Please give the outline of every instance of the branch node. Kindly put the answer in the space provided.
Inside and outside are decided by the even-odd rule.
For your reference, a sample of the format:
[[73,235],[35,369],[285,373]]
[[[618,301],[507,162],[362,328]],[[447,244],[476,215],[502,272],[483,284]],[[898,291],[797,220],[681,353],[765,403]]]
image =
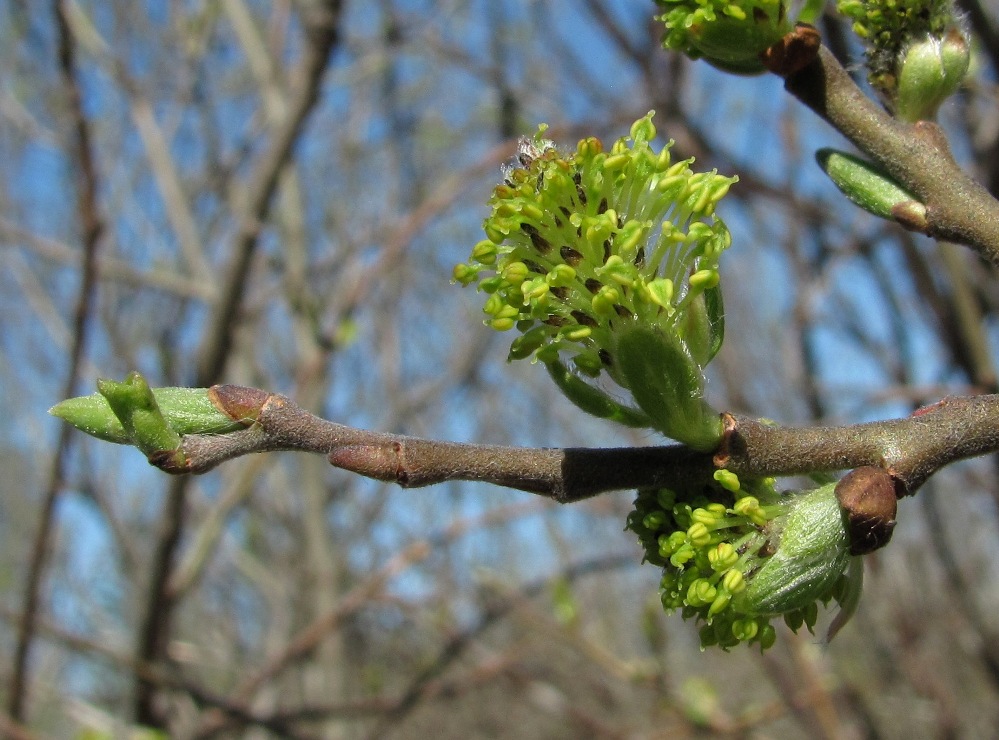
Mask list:
[[745,443],[738,433],[738,421],[734,415],[724,411],[721,415],[722,423],[722,436],[717,450],[712,458],[712,462],[718,468],[722,469],[727,467],[733,455],[740,455],[745,453]]
[[952,154],[949,142],[946,135],[941,127],[933,121],[921,120],[913,123],[913,130],[916,138],[924,142],[935,149],[942,155],[946,156],[949,161],[953,166],[957,167],[958,165]]

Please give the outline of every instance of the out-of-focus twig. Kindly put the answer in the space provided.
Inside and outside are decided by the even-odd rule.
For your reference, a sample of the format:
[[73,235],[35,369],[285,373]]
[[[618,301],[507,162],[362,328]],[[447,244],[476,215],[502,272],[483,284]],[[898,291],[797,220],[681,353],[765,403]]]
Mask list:
[[[240,310],[249,287],[250,268],[280,175],[318,99],[324,71],[340,37],[340,17],[343,3],[339,0],[315,0],[301,4],[301,22],[305,37],[305,47],[294,75],[287,116],[274,130],[271,141],[250,177],[239,219],[239,229],[231,249],[232,260],[221,280],[220,299],[201,339],[196,376],[198,385],[212,384],[222,375],[230,352]],[[137,658],[154,663],[164,652],[174,604],[169,587],[175,557],[183,528],[187,486],[185,479],[178,479],[168,492],[155,545],[144,615],[139,630]],[[152,705],[156,687],[140,678],[135,703],[136,720],[154,727],[164,724]]]
[[[54,0],[52,7],[57,31],[57,64],[67,106],[70,134],[71,167],[78,173],[77,215],[80,233],[80,280],[73,317],[73,339],[63,391],[68,396],[74,393],[89,334],[90,319],[93,309],[98,269],[98,248],[104,227],[97,199],[98,177],[92,149],[90,128],[83,110],[81,93],[76,78],[76,47],[68,24],[66,3]],[[43,578],[52,538],[54,509],[62,483],[64,467],[71,439],[64,425],[60,431],[43,499],[39,528],[33,544],[24,591],[23,619],[19,627],[7,703],[9,714],[14,723],[22,722],[25,716],[29,658]]]

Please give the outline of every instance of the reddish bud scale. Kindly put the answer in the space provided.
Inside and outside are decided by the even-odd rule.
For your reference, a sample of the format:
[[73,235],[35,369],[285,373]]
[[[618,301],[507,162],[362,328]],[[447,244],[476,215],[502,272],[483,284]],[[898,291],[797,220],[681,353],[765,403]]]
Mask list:
[[850,555],[862,555],[872,552],[886,545],[890,541],[896,522],[897,502],[896,481],[883,469],[871,466],[865,466],[853,470],[841,479],[834,490],[838,501],[845,515],[850,542]]
[[259,389],[229,384],[211,386],[208,391],[209,398],[217,409],[233,420],[249,426],[258,419],[264,405],[272,394]]
[[782,77],[787,77],[800,71],[817,58],[821,42],[821,37],[816,27],[800,22],[791,32],[787,34],[777,43],[769,47],[761,53],[760,57],[763,64],[769,71]]

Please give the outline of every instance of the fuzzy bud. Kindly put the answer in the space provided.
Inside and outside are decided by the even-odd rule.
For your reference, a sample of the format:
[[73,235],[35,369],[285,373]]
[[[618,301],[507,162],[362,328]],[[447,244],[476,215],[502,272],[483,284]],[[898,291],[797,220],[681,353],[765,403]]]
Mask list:
[[701,369],[685,345],[667,334],[640,327],[634,327],[619,336],[615,354],[622,375],[637,404],[650,418],[654,426],[668,436],[697,450],[710,451],[716,447],[721,437],[722,427],[720,416],[703,399],[704,381]]
[[665,25],[664,47],[685,53],[693,59],[702,58],[717,68],[736,74],[758,74],[767,70],[761,58],[767,49],[780,41],[792,28],[792,23],[788,20],[784,3],[780,0],[656,0],[665,11],[659,18]]
[[822,148],[816,154],[817,162],[841,192],[854,203],[875,216],[887,219],[895,219],[911,230],[921,230],[920,226],[925,227],[926,207],[893,179],[874,164],[852,155],[829,148]]
[[[132,373],[123,383],[103,379],[98,382],[99,393],[65,400],[52,407],[49,413],[68,422],[82,431],[101,440],[119,444],[133,444],[161,449],[176,445],[179,437],[190,434],[223,434],[243,428],[250,423],[227,413],[213,394],[214,389],[169,387],[150,388],[140,374]],[[218,386],[224,390],[234,386]]]
[[778,539],[776,551],[754,576],[742,598],[742,606],[747,612],[759,614],[781,614],[806,607],[832,588],[843,572],[847,563],[849,543],[832,485],[828,485],[796,496],[786,520],[773,528]]
[[940,105],[959,88],[968,70],[970,59],[970,46],[965,36],[955,27],[951,27],[942,39],[928,36],[914,44],[904,51],[899,70],[895,112],[897,117],[910,122],[934,119]]

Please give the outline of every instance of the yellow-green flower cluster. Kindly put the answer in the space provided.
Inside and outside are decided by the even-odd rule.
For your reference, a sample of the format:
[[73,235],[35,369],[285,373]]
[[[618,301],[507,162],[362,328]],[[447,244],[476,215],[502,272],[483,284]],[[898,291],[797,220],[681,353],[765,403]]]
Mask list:
[[[714,209],[736,178],[691,171],[692,160],[672,161],[669,145],[658,151],[651,144],[656,135],[651,112],[631,126],[631,137],[619,139],[607,150],[597,137],[581,140],[574,151],[563,152],[538,134],[521,142],[518,165],[507,169],[505,181],[496,187],[490,201],[492,212],[483,225],[487,238],[474,246],[469,263],[455,266],[454,279],[465,286],[476,282],[485,295],[486,324],[500,331],[516,328],[522,333],[511,345],[510,359],[533,357],[547,364],[566,358],[582,374],[593,378],[605,369],[621,386],[628,387],[614,363],[614,333],[627,324],[641,325],[672,334],[683,333],[687,310],[706,291],[718,286],[718,257],[730,244],[730,234],[722,221],[713,217]],[[705,363],[710,350],[698,353]]]
[[953,0],[838,0],[837,8],[839,12],[852,19],[854,32],[868,43],[867,60],[868,78],[873,87],[878,90],[898,117],[910,121],[933,118],[940,104],[960,86],[968,70],[970,58],[970,47],[961,16],[956,12]]
[[838,0],[837,11],[853,20],[853,29],[856,34],[879,48],[895,48],[896,53],[914,37],[924,35],[941,36],[953,22],[953,1],[946,0]]
[[666,30],[663,40],[664,48],[682,52],[695,59],[702,57],[711,64],[727,71],[744,74],[754,74],[766,71],[759,54],[776,43],[791,30],[793,24],[787,18],[787,10],[783,0],[655,0],[666,11],[657,19],[664,23]]
[[702,647],[717,645],[726,649],[742,643],[771,647],[777,635],[770,621],[779,615],[795,631],[804,624],[812,631],[818,616],[818,602],[844,601],[849,590],[860,588],[848,578],[849,546],[842,515],[831,486],[793,494],[778,494],[771,479],[743,483],[730,471],[717,471],[714,483],[687,490],[640,490],[626,526],[638,535],[647,561],[663,568],[660,593],[664,610],[680,610],[683,618],[699,622]]

